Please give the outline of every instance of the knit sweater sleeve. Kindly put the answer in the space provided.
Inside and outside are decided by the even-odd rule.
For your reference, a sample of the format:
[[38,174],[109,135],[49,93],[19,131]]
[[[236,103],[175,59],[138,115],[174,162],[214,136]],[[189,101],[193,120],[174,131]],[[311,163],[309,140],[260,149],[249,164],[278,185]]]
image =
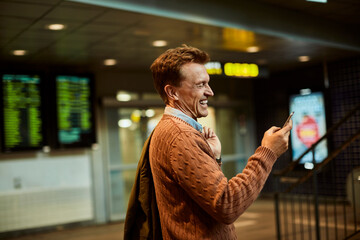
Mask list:
[[192,132],[182,132],[170,145],[170,163],[173,171],[174,177],[178,183],[200,207],[218,221],[227,224],[231,224],[250,206],[257,197],[261,190],[269,174],[276,159],[276,155],[271,150],[264,147],[260,147],[256,150],[255,154],[250,157],[246,166],[242,173],[237,174],[236,176],[229,180],[225,177],[219,166],[213,156],[210,148],[205,139],[199,134],[195,134]]

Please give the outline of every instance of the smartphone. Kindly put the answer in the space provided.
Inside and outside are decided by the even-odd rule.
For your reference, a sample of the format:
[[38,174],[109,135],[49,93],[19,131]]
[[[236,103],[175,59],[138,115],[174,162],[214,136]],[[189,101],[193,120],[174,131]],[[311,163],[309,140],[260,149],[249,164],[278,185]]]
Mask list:
[[294,111],[292,112],[291,113],[285,122],[282,128],[283,128],[287,125],[291,118],[294,114]]

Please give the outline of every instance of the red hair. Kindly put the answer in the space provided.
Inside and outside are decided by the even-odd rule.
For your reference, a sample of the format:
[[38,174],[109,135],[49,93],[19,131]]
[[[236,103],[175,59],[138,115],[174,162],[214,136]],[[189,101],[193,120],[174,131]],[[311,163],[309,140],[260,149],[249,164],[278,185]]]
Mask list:
[[152,64],[150,68],[152,72],[155,87],[160,96],[167,105],[168,101],[167,96],[164,90],[165,85],[179,86],[183,78],[180,71],[182,66],[186,64],[191,62],[196,63],[203,64],[207,63],[210,59],[209,55],[206,52],[194,47],[192,47],[185,45],[181,45],[183,46],[172,49],[169,49],[159,56]]

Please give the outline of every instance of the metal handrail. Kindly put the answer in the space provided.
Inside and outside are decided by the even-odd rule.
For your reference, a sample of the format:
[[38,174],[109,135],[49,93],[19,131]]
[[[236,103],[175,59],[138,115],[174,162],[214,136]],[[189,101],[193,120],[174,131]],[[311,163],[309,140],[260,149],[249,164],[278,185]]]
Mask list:
[[360,137],[360,128],[356,133],[347,139],[341,146],[336,149],[325,159],[320,163],[315,166],[313,170],[315,170],[314,171],[310,171],[305,175],[299,179],[285,190],[284,192],[289,192],[295,188],[295,187],[309,179],[313,174],[314,172],[315,171],[319,170],[329,162],[333,159],[355,140]]
[[344,239],[345,240],[352,240],[350,239],[356,240],[352,237],[354,237],[359,234],[360,234],[360,230],[359,230],[355,232]]

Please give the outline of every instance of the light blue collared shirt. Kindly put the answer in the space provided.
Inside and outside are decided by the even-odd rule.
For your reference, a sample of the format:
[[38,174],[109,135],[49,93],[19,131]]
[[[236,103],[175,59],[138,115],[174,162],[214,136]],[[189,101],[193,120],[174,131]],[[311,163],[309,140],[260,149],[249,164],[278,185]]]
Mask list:
[[185,114],[181,111],[177,109],[167,106],[166,105],[164,112],[164,114],[171,115],[179,118],[191,125],[193,127],[201,133],[203,128],[202,125],[192,118]]

